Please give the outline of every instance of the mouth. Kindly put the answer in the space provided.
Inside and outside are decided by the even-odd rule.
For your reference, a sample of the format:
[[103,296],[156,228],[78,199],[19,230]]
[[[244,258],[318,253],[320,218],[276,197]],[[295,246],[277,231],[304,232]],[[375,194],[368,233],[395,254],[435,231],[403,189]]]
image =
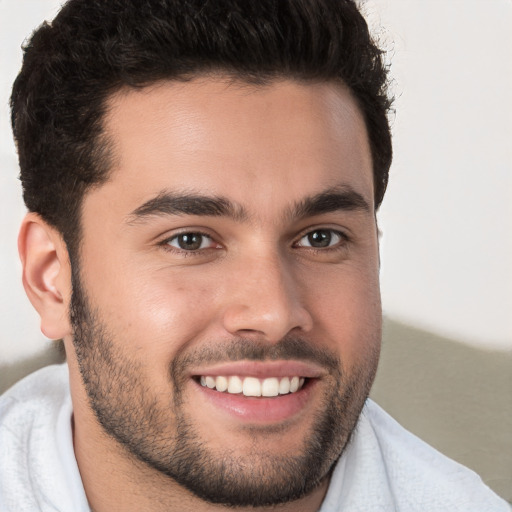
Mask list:
[[308,363],[282,361],[280,362],[249,362],[229,363],[215,367],[200,369],[191,375],[203,400],[205,409],[213,407],[212,413],[223,415],[228,412],[228,416],[244,423],[257,424],[274,424],[290,420],[303,414],[315,406],[318,384],[326,373],[325,370]]
[[287,377],[269,377],[262,379],[256,377],[246,376],[246,377],[234,375],[228,376],[221,375],[217,376],[199,376],[200,385],[220,392],[235,395],[242,395],[246,397],[274,397],[296,393],[303,387],[306,381],[306,377],[295,376]]

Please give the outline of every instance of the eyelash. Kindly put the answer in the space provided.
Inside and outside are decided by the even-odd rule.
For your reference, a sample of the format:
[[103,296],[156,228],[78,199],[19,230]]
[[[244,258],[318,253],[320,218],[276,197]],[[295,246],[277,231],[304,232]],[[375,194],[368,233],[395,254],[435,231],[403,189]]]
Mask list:
[[[293,243],[293,247],[301,247],[311,252],[320,253],[326,253],[343,249],[350,240],[346,233],[332,228],[315,228],[301,234],[297,241]],[[205,237],[215,243],[214,237],[204,232],[197,230],[191,230],[178,233],[161,241],[158,245],[163,247],[166,251],[178,254],[185,257],[198,256],[210,249],[216,249],[215,247],[211,247],[188,250],[171,246],[170,243],[181,236],[190,235]],[[327,232],[340,238],[334,245],[324,247],[300,246],[299,242],[305,238],[319,232]]]
[[298,246],[298,243],[305,238],[319,232],[326,232],[330,233],[331,238],[334,235],[338,237],[339,239],[335,244],[324,247],[302,246],[304,248],[310,251],[315,252],[320,252],[324,253],[343,249],[350,240],[346,233],[335,229],[329,228],[320,228],[310,229],[306,233],[302,234],[294,246]]
[[185,257],[196,256],[209,249],[214,249],[212,248],[207,248],[192,250],[186,250],[171,246],[170,243],[175,240],[181,236],[190,235],[202,236],[201,237],[207,238],[213,242],[215,241],[212,236],[204,232],[197,230],[191,230],[189,231],[183,231],[161,241],[158,245],[162,246],[165,250],[169,252],[178,254]]

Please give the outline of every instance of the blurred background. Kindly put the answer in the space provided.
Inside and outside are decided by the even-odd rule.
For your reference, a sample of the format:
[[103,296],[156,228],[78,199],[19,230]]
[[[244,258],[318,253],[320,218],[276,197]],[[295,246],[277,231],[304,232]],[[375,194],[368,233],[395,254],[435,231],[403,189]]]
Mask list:
[[[380,40],[390,62],[396,111],[392,117],[395,155],[387,194],[378,217],[381,231],[381,278],[385,326],[381,364],[372,397],[405,426],[449,456],[476,470],[496,492],[512,502],[512,99],[512,1],[504,0],[368,0],[360,2],[375,36]],[[36,26],[57,14],[60,0],[0,0],[0,392],[30,371],[61,357],[39,331],[38,318],[25,296],[20,279],[21,269],[16,250],[17,229],[25,212],[18,180],[17,159],[10,129],[8,103],[11,86],[21,64],[21,44]]]

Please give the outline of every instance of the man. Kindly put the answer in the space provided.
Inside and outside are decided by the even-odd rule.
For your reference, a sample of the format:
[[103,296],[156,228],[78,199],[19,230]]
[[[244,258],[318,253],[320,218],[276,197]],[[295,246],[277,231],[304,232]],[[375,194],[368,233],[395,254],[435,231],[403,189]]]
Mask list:
[[384,195],[391,158],[385,66],[356,7],[351,1],[325,0],[184,2],[173,0],[70,0],[51,24],[39,27],[26,47],[23,67],[15,83],[10,104],[28,213],[21,228],[19,240],[25,290],[39,314],[44,335],[64,342],[68,365],[45,368],[13,387],[1,401],[0,442],[7,452],[0,462],[0,510],[244,510],[320,511],[422,510],[506,511],[509,506],[483,485],[477,476],[434,451],[403,429],[367,398],[377,367],[381,333],[376,211]]

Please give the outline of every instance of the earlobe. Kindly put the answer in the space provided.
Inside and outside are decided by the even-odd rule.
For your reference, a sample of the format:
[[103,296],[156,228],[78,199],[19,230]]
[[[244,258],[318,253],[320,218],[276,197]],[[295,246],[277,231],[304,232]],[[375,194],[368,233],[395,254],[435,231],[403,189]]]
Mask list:
[[30,301],[41,317],[41,329],[44,335],[52,339],[62,339],[71,332],[68,316],[69,302],[71,294],[71,272],[67,248],[59,232],[47,223],[38,215],[30,212],[23,220],[18,239],[18,248],[23,268],[22,278],[25,290]]

